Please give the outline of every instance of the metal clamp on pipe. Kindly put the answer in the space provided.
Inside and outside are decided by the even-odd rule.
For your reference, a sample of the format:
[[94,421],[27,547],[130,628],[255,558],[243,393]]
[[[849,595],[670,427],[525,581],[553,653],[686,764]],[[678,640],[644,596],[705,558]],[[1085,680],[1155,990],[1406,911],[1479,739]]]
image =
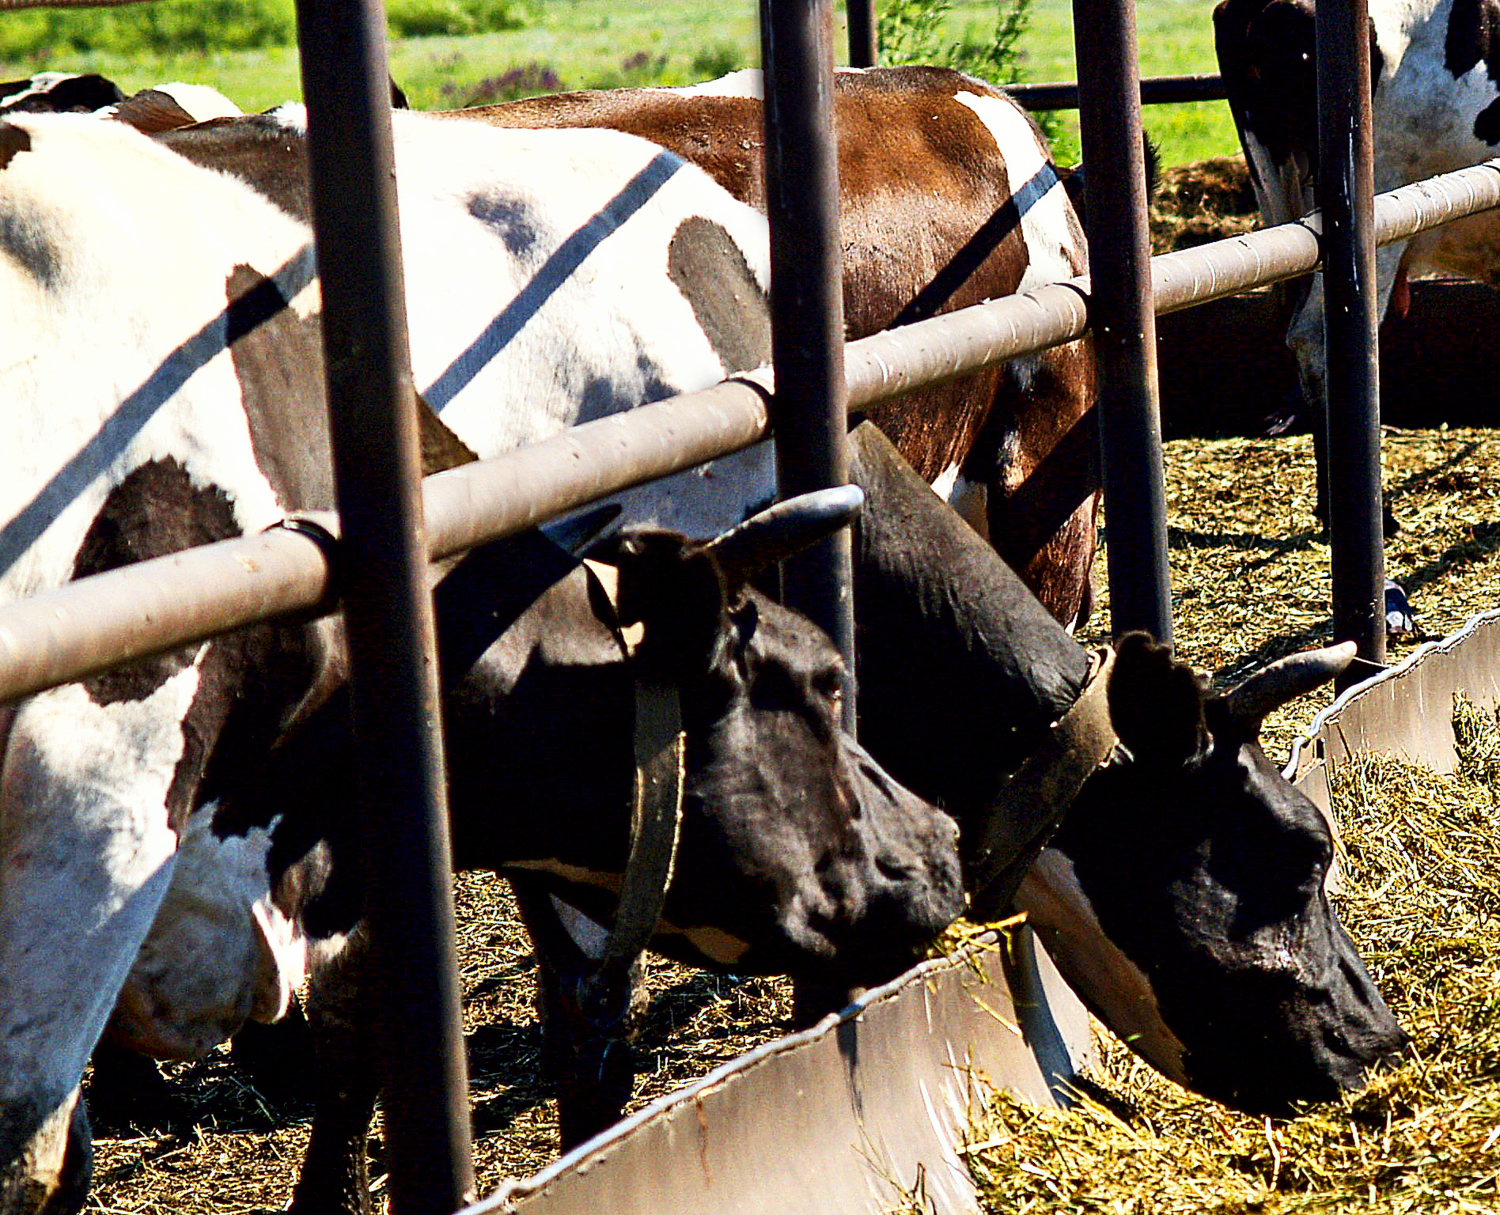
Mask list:
[[328,571],[325,592],[320,601],[287,620],[311,620],[338,610],[343,587],[340,520],[335,511],[311,511],[291,515],[266,528],[264,532],[288,531],[312,541],[321,553]]

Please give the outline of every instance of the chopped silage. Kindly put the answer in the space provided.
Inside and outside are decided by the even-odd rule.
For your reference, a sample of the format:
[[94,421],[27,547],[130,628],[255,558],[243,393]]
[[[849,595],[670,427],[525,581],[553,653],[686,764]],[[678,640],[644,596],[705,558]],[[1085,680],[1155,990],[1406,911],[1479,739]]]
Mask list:
[[1136,1215],[1219,1212],[1355,1211],[1444,1213],[1500,1211],[1500,728],[1493,717],[1461,703],[1454,714],[1462,767],[1449,777],[1390,758],[1362,756],[1335,783],[1335,811],[1344,839],[1347,889],[1338,898],[1341,917],[1414,1044],[1398,1065],[1379,1072],[1363,1092],[1280,1121],[1239,1114],[1171,1085],[1112,1039],[1100,1038],[1100,1065],[1071,1111],[1042,1111],[1001,1094],[991,1112],[976,1123],[965,1155],[989,1210],[1007,1215],[1062,1211]]

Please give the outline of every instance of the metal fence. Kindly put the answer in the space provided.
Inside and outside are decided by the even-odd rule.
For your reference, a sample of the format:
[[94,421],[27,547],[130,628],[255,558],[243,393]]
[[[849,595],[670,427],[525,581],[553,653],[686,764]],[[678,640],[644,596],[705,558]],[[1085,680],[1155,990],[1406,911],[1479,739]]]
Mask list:
[[[404,1069],[390,1102],[392,1207],[400,1215],[454,1210],[471,1184],[447,882],[446,829],[425,561],[504,535],[605,495],[742,448],[768,435],[773,397],[765,372],[589,424],[525,450],[429,478],[418,495],[399,260],[387,187],[391,178],[383,13],[378,1],[301,0],[298,5],[320,249],[337,227],[354,234],[348,279],[324,274],[323,295],[331,369],[351,343],[388,351],[371,382],[354,378],[329,385],[344,535],[316,519],[100,575],[0,610],[0,698],[11,698],[243,625],[344,603],[354,644],[354,686],[378,687],[387,725],[363,736],[368,798],[384,806],[385,853],[401,861],[378,880],[412,882],[402,920],[421,922],[387,950],[387,962],[401,972],[403,1049],[384,1054]],[[864,339],[845,348],[842,378],[828,348],[810,352],[825,386],[811,409],[833,446],[815,454],[813,480],[837,476],[841,412],[1080,336],[1093,324],[1101,356],[1101,411],[1116,628],[1138,625],[1171,636],[1151,321],[1154,315],[1307,272],[1325,249],[1318,218],[1152,259],[1146,256],[1138,81],[1131,0],[1077,0],[1083,131],[1092,214],[1117,225],[1095,231],[1094,274]],[[765,0],[766,61],[796,63],[801,90],[767,106],[811,106],[815,119],[782,136],[790,141],[767,162],[802,163],[829,140],[825,102],[832,89],[825,0]],[[1371,218],[1376,240],[1391,241],[1500,203],[1500,162],[1492,162],[1376,199]],[[1357,203],[1335,219],[1347,260],[1370,253]],[[1039,86],[1023,99],[1036,108],[1070,103],[1064,86]],[[816,220],[822,243],[837,248],[836,219],[824,202]],[[811,223],[795,204],[773,219],[773,248],[787,222]],[[802,288],[782,278],[773,283],[773,310]],[[1145,582],[1114,585],[1114,571],[1147,570]],[[1212,96],[1205,77],[1167,90]],[[335,586],[329,557],[337,547],[345,583]],[[1355,0],[1348,29],[1363,31],[1363,5]],[[785,381],[791,359],[777,344]]]

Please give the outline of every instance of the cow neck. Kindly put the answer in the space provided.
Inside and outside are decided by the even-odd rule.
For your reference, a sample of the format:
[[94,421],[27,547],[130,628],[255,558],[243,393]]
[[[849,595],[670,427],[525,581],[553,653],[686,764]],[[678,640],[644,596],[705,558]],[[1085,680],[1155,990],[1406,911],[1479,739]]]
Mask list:
[[1010,905],[1024,875],[1042,851],[1086,781],[1109,760],[1119,740],[1111,720],[1107,691],[1115,656],[1112,646],[1091,651],[1089,676],[1082,693],[1062,717],[1053,722],[1041,743],[1003,785],[974,845],[965,848],[966,881],[972,892],[969,918],[984,920],[1002,915]]
[[1046,611],[999,555],[931,490],[868,423],[852,434],[852,478],[866,493],[867,507],[856,525],[855,588],[860,697],[860,739],[887,772],[918,795],[947,809],[967,836],[982,827],[997,796],[1023,764],[1040,748],[1090,683],[1091,658]]
[[628,980],[628,969],[654,936],[674,873],[685,786],[685,742],[679,690],[675,684],[649,677],[635,658],[641,635],[640,626],[622,627],[617,616],[618,571],[613,567],[590,560],[583,563],[603,594],[592,599],[609,604],[613,618],[607,621],[634,679],[634,776],[629,853],[615,917],[595,972],[579,985],[580,1004],[606,1006]]

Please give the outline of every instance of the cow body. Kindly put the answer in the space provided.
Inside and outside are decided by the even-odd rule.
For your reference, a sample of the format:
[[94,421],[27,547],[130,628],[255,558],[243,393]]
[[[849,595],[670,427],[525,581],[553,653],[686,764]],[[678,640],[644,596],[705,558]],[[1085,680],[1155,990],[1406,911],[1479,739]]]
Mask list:
[[[92,572],[274,524],[294,510],[331,508],[311,234],[296,206],[197,165],[121,125],[83,116],[39,114],[0,123],[0,377],[13,425],[0,504],[0,598],[13,600]],[[335,625],[263,626],[26,699],[8,717],[0,795],[0,1210],[69,1210],[86,1173],[87,1128],[75,1094],[88,1053],[116,1002],[120,1037],[164,1056],[199,1054],[249,1015],[276,1016],[307,960],[304,918],[329,913],[329,844],[281,810],[257,819],[227,811],[224,796],[252,785],[275,738],[339,681],[342,659]],[[396,125],[416,379],[478,446],[496,450],[574,420],[713,383],[740,365],[704,333],[690,296],[662,270],[718,256],[756,291],[764,278],[764,221],[661,149],[613,132],[507,133],[405,116]],[[862,879],[901,837],[920,844],[891,870],[924,885],[921,935],[958,910],[951,826],[892,787],[833,733],[794,757],[777,744],[773,764],[811,778],[818,810],[790,821],[835,828],[840,884],[808,899],[794,827],[748,867],[780,913],[758,916],[765,899],[738,899],[732,923],[694,905],[676,912],[685,939],[715,930],[766,966],[819,965],[840,952],[868,910],[891,932],[893,906]],[[787,727],[750,706],[729,749],[701,695],[689,747],[691,818],[680,863],[726,883],[756,832],[712,821],[727,787],[745,805],[743,762]],[[694,474],[627,499],[633,516],[705,535],[772,492],[763,451],[727,463],[738,477]],[[520,858],[592,885],[608,878],[629,808],[611,800],[614,827],[528,843]],[[763,604],[760,640],[733,635],[727,600],[687,634],[715,638],[710,658],[783,672],[796,629]],[[301,111],[243,122],[251,142],[301,146]],[[592,616],[573,615],[586,652],[614,639]],[[448,611],[448,635],[474,633],[472,602]],[[880,842],[855,823],[861,804],[886,826]],[[537,416],[506,420],[504,404],[534,402]],[[619,652],[595,677],[618,687]],[[814,753],[833,763],[825,781],[806,767]],[[629,787],[628,766],[597,797]],[[816,703],[825,726],[836,710],[826,694]],[[588,696],[588,662],[573,672]],[[581,839],[604,855],[578,856]]]
[[[1486,0],[1373,0],[1369,7],[1371,61],[1374,189],[1377,193],[1484,161],[1500,153],[1500,43],[1495,42],[1495,7]],[[1296,221],[1316,206],[1318,157],[1313,0],[1223,0],[1214,13],[1218,57],[1263,216],[1269,224]],[[1446,271],[1500,285],[1500,217],[1492,210],[1377,249],[1375,290],[1379,315],[1406,308],[1408,275]],[[1306,400],[1319,412],[1314,434],[1320,441],[1327,394],[1321,275],[1314,275],[1307,291],[1296,293],[1287,341],[1296,358]],[[1327,493],[1320,462],[1319,514],[1326,519]]]
[[[832,108],[838,149],[846,328],[851,339],[1088,272],[1083,232],[1042,138],[1027,114],[999,90],[972,77],[937,67],[837,72]],[[1087,611],[1098,486],[1091,347],[1084,340],[1021,358],[875,406],[869,413],[919,471],[986,536],[1060,621],[1071,624]],[[449,117],[513,127],[609,127],[644,136],[699,165],[737,198],[765,210],[760,73],[754,70],[683,89],[632,89],[564,94],[454,112]]]

